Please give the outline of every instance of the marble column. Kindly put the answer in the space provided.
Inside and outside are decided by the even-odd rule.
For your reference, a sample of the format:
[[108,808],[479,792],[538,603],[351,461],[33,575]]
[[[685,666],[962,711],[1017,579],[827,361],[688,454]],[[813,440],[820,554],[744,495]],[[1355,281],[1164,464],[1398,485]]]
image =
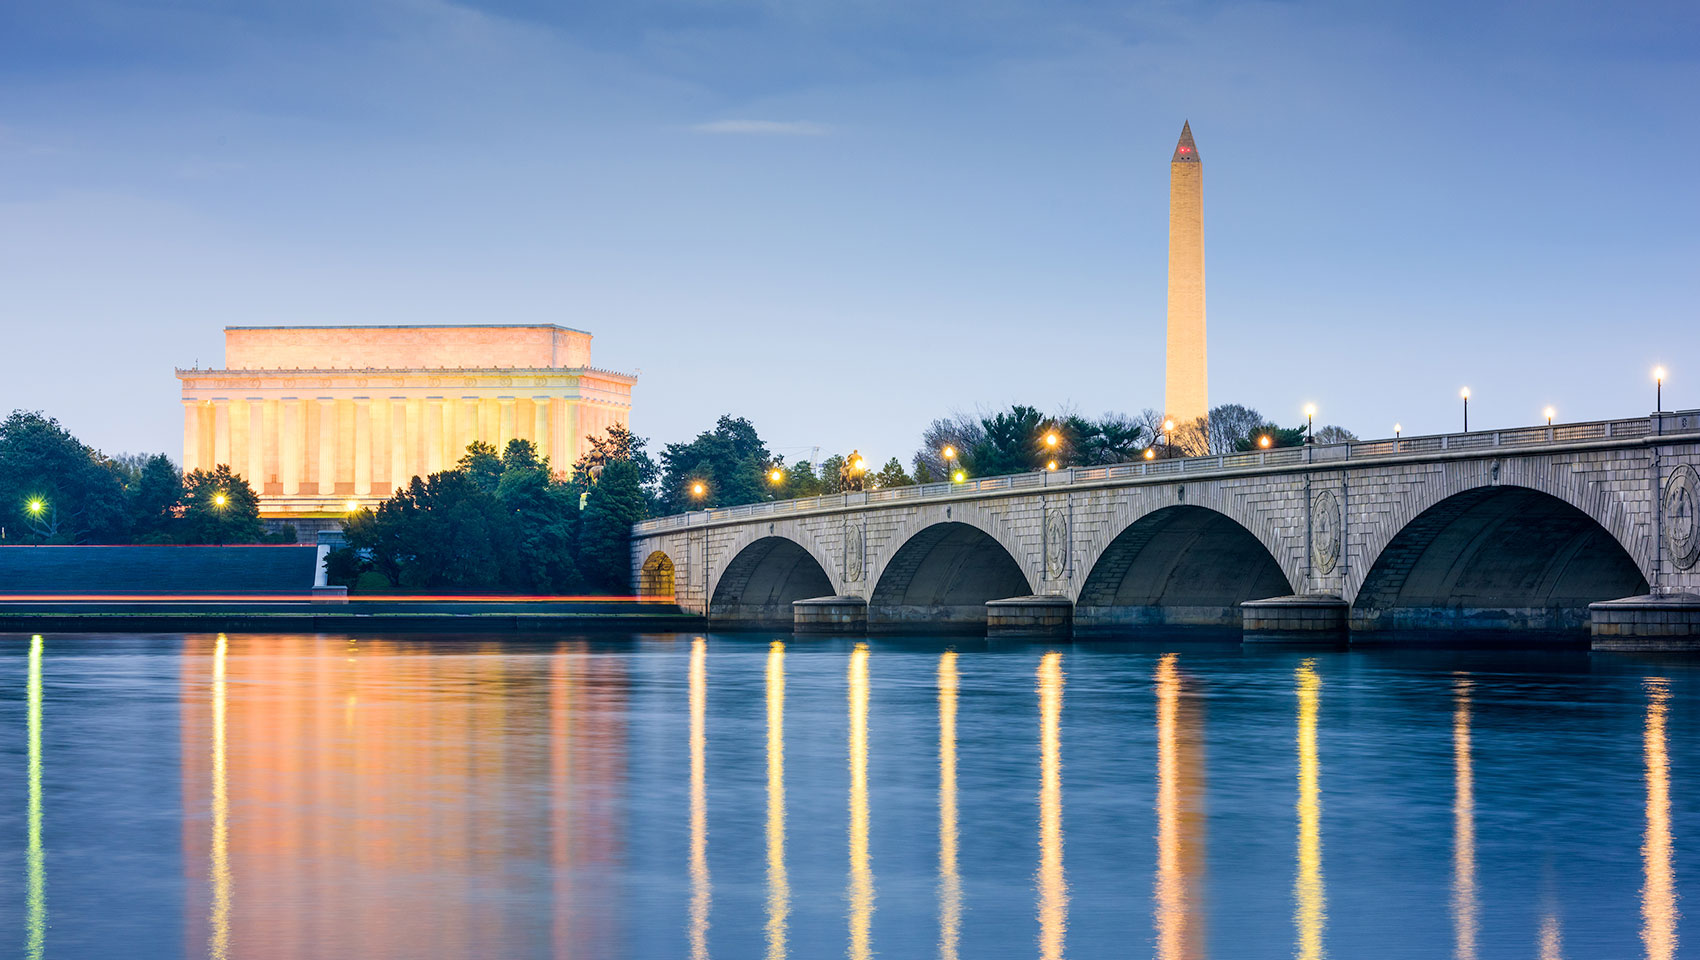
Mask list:
[[213,411],[213,451],[212,456],[213,466],[229,464],[231,459],[231,429],[229,403],[228,399],[220,398],[212,401]]
[[443,399],[436,397],[425,399],[424,405],[423,430],[425,436],[426,474],[438,473],[444,469],[444,458],[443,441],[444,437],[443,420]]
[[370,496],[372,492],[373,471],[372,466],[372,411],[370,398],[358,397],[353,399],[354,413],[354,481],[353,493],[357,496]]
[[267,480],[265,469],[265,457],[264,402],[261,398],[251,397],[246,399],[248,427],[245,474],[247,480],[257,493],[264,493]]
[[200,438],[198,401],[184,399],[184,438],[182,460],[182,469],[186,474],[200,467],[199,456]]
[[550,429],[551,424],[550,411],[551,400],[547,397],[532,397],[534,422],[532,436],[540,460],[550,457],[552,448]]
[[304,402],[297,398],[282,398],[281,403],[281,428],[279,432],[279,472],[283,495],[300,495],[304,471],[305,449],[304,444]]
[[564,472],[570,471],[581,456],[582,439],[579,430],[579,404],[563,399],[559,401],[560,411],[558,434],[561,438],[560,450],[562,461],[558,469]]
[[516,429],[516,408],[515,397],[503,397],[499,399],[500,409],[500,420],[498,438],[496,445],[498,452],[505,450],[507,443],[518,436]]
[[319,428],[318,491],[320,496],[333,495],[335,490],[337,455],[337,405],[335,399],[322,397],[318,401]]
[[466,447],[479,439],[478,397],[463,397],[457,407],[459,419],[456,432],[457,442],[457,454],[464,454]]
[[415,441],[409,437],[407,411],[408,401],[403,397],[390,397],[390,480],[392,492],[402,489],[409,483],[412,476],[409,453]]

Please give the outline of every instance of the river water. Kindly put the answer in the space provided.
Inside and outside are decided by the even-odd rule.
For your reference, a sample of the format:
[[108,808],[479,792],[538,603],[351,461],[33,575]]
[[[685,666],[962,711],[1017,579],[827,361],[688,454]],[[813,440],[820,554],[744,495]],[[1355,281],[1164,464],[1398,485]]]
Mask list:
[[1439,651],[1250,651],[1192,641],[1034,645],[978,640],[803,640],[756,635],[654,635],[561,639],[228,635],[0,637],[0,954],[31,957],[1092,958],[1700,957],[1700,929],[1682,915],[1700,874],[1699,672],[1693,662],[1567,653]]

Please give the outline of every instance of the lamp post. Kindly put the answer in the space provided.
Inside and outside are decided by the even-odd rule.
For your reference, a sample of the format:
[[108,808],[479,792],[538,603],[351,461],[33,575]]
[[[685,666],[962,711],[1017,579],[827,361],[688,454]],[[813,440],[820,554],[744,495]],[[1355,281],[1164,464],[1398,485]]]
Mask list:
[[1555,409],[1551,406],[1547,406],[1543,412],[1545,417],[1546,423],[1549,428],[1552,426],[1555,415]]
[[692,499],[699,502],[707,495],[707,485],[703,482],[699,480],[693,481],[689,489],[689,493]]
[[955,462],[958,454],[956,448],[952,445],[946,445],[941,452],[944,463],[946,476],[947,480],[955,480]]
[[1313,423],[1316,412],[1316,406],[1313,404],[1307,404],[1304,409],[1307,420],[1306,435],[1306,443],[1309,444],[1313,443]]
[[1653,374],[1656,384],[1656,414],[1662,413],[1662,381],[1665,376],[1665,369],[1661,366],[1654,368]]
[[1463,432],[1469,433],[1468,422],[1468,401],[1470,397],[1470,389],[1467,387],[1463,387],[1460,392],[1463,403]]
[[1270,437],[1266,434],[1260,436],[1258,440],[1258,445],[1260,449],[1268,449],[1271,445],[1272,442]]
[[1165,458],[1171,458],[1173,455],[1172,442],[1172,435],[1176,425],[1172,419],[1165,419],[1163,424],[1164,438]]

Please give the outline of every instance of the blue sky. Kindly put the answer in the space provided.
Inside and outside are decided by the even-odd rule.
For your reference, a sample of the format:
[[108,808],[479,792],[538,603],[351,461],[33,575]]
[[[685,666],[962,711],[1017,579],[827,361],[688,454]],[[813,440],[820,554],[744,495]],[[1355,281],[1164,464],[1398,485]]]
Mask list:
[[1472,427],[1533,423],[1548,403],[1565,419],[1639,415],[1651,408],[1653,364],[1671,367],[1666,405],[1700,407],[1700,109],[1700,6],[1672,3],[1178,3],[625,0],[617,3],[82,2],[0,4],[0,408],[43,409],[107,452],[180,448],[176,366],[219,362],[224,324],[554,322],[593,331],[598,365],[641,372],[633,425],[656,443],[689,438],[724,411],[748,417],[791,460],[813,448],[906,458],[934,415],[1019,402],[1091,413],[1161,405],[1168,161],[1182,121],[1190,118],[1204,164],[1212,402],[1243,402],[1291,424],[1306,402],[1363,436],[1455,429],[1460,385],[1472,387]]

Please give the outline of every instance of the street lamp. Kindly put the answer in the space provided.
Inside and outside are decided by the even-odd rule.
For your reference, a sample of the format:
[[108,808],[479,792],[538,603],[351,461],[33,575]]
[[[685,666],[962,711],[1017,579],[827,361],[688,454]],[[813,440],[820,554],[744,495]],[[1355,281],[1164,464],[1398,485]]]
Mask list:
[[775,485],[781,484],[785,478],[785,474],[781,468],[775,466],[770,471],[768,475],[769,482]]
[[1151,447],[1147,447],[1144,452],[1144,459],[1150,460],[1155,458],[1155,449]]
[[965,471],[958,469],[952,475],[952,481],[956,483],[963,483],[966,479]]
[[1306,435],[1306,443],[1309,444],[1313,442],[1312,435],[1313,420],[1318,408],[1313,404],[1307,404],[1304,409],[1307,420]]
[[701,481],[694,481],[690,487],[690,494],[693,499],[701,500],[706,494],[707,490],[706,484]]
[[1260,436],[1258,440],[1258,446],[1262,449],[1268,449],[1271,445],[1271,438],[1266,434]]
[[1402,432],[1402,428],[1401,424],[1396,422],[1393,428],[1396,440],[1400,438]]
[[1551,406],[1547,406],[1544,411],[1544,415],[1546,420],[1547,426],[1551,428],[1555,415],[1555,409]]
[[1059,440],[1058,435],[1053,431],[1045,433],[1044,442],[1047,447],[1053,448],[1057,447]]
[[359,510],[359,504],[357,500],[353,499],[349,499],[345,501],[345,512],[352,513]]
[[1058,468],[1058,463],[1055,459],[1048,461],[1046,469],[1049,471],[1056,471]]
[[34,516],[39,516],[44,509],[46,505],[44,500],[40,498],[34,498],[28,501],[27,506],[28,511]]
[[1665,377],[1666,370],[1661,366],[1654,368],[1653,374],[1656,384],[1656,414],[1662,413],[1662,382]]
[[228,501],[227,495],[222,491],[214,494],[213,501],[214,506],[220,509],[224,508]]
[[1171,419],[1165,419],[1163,424],[1164,436],[1165,457],[1169,457],[1173,456],[1172,443],[1172,435],[1175,428],[1175,422]]
[[1463,431],[1468,434],[1468,401],[1471,394],[1470,389],[1466,386],[1461,389],[1460,394],[1463,401]]

